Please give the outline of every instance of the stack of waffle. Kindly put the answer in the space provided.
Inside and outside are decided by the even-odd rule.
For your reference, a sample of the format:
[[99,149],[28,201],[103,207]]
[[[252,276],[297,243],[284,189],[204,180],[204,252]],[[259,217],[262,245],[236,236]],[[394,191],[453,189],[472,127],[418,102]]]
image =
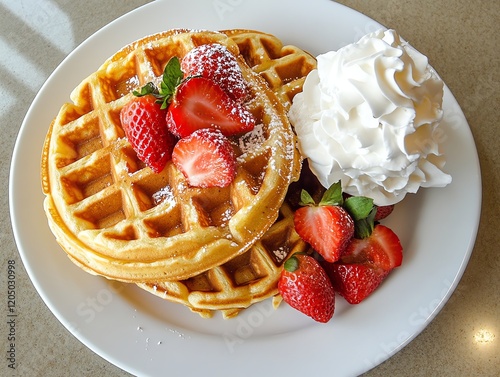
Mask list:
[[[118,51],[71,93],[72,103],[64,104],[51,125],[44,145],[41,170],[45,209],[50,227],[57,241],[75,263],[88,272],[115,280],[132,283],[165,299],[181,303],[204,316],[211,316],[214,310],[219,310],[228,318],[254,303],[277,295],[277,283],[283,263],[292,252],[305,250],[306,246],[293,229],[293,202],[290,185],[300,178],[301,159],[296,147],[296,138],[287,117],[287,110],[294,95],[301,90],[305,77],[315,66],[315,58],[294,46],[285,46],[274,36],[255,31],[231,30],[220,32],[172,30],[143,38]],[[228,188],[195,188],[188,185],[183,175],[170,163],[157,175],[139,160],[125,136],[120,121],[120,110],[134,96],[131,92],[149,82],[160,80],[165,66],[173,55],[181,58],[194,47],[209,43],[218,43],[226,46],[237,58],[251,94],[246,104],[258,123],[254,130],[234,140],[238,165],[236,178]]]

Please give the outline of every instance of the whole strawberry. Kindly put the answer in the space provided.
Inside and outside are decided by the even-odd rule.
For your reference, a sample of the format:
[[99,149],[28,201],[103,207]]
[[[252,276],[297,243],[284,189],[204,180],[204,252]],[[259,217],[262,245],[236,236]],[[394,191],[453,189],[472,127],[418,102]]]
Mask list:
[[201,45],[191,50],[181,61],[181,68],[185,75],[185,78],[195,76],[200,76],[212,80],[222,88],[234,101],[243,102],[247,96],[247,86],[236,58],[225,46],[215,43],[211,44]]
[[341,295],[349,304],[357,304],[361,302],[371,295],[387,276],[389,272],[368,264],[350,263],[336,263],[324,267],[331,278],[335,291]]
[[121,123],[127,138],[131,144],[139,159],[157,173],[161,172],[167,163],[171,158],[172,152],[176,139],[168,130],[166,123],[166,113],[153,95],[147,95],[140,97],[136,97],[123,107],[120,114]]
[[335,308],[335,293],[329,278],[324,270],[314,258],[305,254],[295,254],[286,261],[278,283],[278,289],[284,301],[294,308],[312,318],[317,322],[326,323],[332,318]]

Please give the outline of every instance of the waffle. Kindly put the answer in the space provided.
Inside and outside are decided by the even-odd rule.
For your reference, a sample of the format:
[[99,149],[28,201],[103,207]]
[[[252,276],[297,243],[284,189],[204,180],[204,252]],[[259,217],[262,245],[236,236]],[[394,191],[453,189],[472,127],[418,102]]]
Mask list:
[[138,286],[162,298],[183,304],[204,317],[211,317],[214,310],[220,310],[225,318],[230,318],[236,315],[244,308],[278,294],[277,285],[283,263],[290,255],[296,252],[306,252],[307,244],[303,242],[294,230],[292,208],[286,203],[280,208],[280,215],[278,219],[262,238],[255,243],[250,250],[222,265],[183,281],[167,281],[156,283],[139,283]]
[[246,252],[266,233],[276,220],[290,182],[297,179],[300,168],[300,158],[295,146],[296,139],[286,116],[286,110],[266,82],[239,57],[240,65],[251,94],[247,106],[257,120],[255,130],[234,142],[237,153],[237,175],[230,187],[203,189],[190,187],[183,176],[170,162],[160,174],[154,173],[139,160],[124,135],[119,118],[120,110],[132,97],[131,91],[151,81],[158,81],[168,60],[173,56],[181,58],[195,46],[208,43],[221,43],[238,57],[240,51],[236,42],[222,33],[202,31],[172,30],[144,38],[125,47],[109,59],[94,73],[84,80],[71,94],[72,103],[64,104],[48,131],[42,155],[42,186],[45,197],[44,206],[50,227],[58,242],[73,261],[88,272],[124,282],[147,283],[184,280],[221,265]]
[[250,30],[234,29],[224,31],[238,46],[241,54],[248,66],[266,80],[267,84],[280,100],[287,111],[291,105],[293,98],[297,93],[301,92],[306,77],[309,72],[316,68],[316,60],[312,55],[301,49],[292,45],[285,45],[276,36],[258,31]]
[[[293,222],[293,212],[300,198],[300,189],[305,186],[311,194],[321,189],[305,166],[299,182],[288,191],[287,199],[280,209],[280,216],[270,229],[250,250],[222,265],[183,281],[171,281],[137,284],[142,288],[162,298],[183,304],[204,317],[212,316],[214,310],[220,310],[226,319],[238,314],[241,309],[278,294],[277,285],[284,261],[293,253],[306,251],[308,247],[295,232]],[[284,46],[280,40],[274,36],[261,32],[249,30],[232,30],[223,32],[236,42],[244,59],[251,68],[263,77],[282,103],[288,109],[295,94],[301,91],[304,80],[307,74],[316,67],[316,60],[306,52],[294,46]]]

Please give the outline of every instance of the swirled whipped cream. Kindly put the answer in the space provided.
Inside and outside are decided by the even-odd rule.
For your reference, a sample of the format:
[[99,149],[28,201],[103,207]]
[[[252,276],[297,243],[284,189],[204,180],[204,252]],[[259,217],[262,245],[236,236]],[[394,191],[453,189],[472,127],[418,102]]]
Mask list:
[[344,191],[352,195],[361,195],[371,197],[377,205],[389,205],[401,201],[407,193],[415,193],[421,187],[443,187],[451,182],[451,177],[442,171],[445,161],[440,149],[440,142],[443,138],[443,130],[438,130],[442,114],[443,82],[429,65],[426,57],[408,44],[393,30],[380,30],[362,37],[357,43],[346,46],[335,52],[328,52],[317,57],[317,69],[311,72],[306,79],[302,93],[295,96],[289,115],[298,137],[300,151],[309,162],[309,166],[324,187],[341,180]]

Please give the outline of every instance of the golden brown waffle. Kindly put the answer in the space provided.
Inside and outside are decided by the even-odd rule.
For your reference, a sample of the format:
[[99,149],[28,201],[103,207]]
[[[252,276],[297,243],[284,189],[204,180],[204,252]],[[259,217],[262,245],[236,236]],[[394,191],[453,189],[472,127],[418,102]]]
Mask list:
[[[294,230],[293,221],[293,207],[298,203],[301,187],[306,187],[312,193],[317,191],[316,180],[312,180],[306,168],[299,181],[288,193],[287,200],[280,210],[280,217],[270,229],[250,250],[221,266],[216,267],[199,275],[183,281],[174,281],[155,283],[139,284],[140,287],[162,298],[175,302],[180,302],[206,318],[211,316],[214,310],[220,310],[225,318],[235,316],[238,312],[254,303],[278,294],[277,286],[283,263],[292,253],[305,251],[307,247]],[[254,71],[263,76],[270,87],[277,95],[285,107],[289,107],[294,95],[302,90],[302,85],[306,75],[316,67],[316,60],[307,53],[294,46],[284,46],[277,37],[262,32],[247,30],[230,30],[225,32],[237,43],[244,58]]]
[[251,249],[243,254],[234,258],[222,265],[196,276],[183,281],[167,281],[154,284],[138,284],[138,286],[164,299],[184,304],[194,311],[205,317],[210,317],[214,310],[221,310],[225,319],[235,316],[240,310],[260,301],[278,294],[277,285],[284,261],[293,253],[306,251],[308,245],[302,241],[294,229],[292,208],[286,203],[280,208],[280,216],[267,233],[257,241]]
[[271,89],[278,97],[287,110],[291,105],[293,97],[299,92],[301,92],[303,84],[308,73],[312,70],[316,68],[316,59],[311,55],[305,51],[293,45],[285,45],[276,36],[258,31],[250,30],[235,29],[223,31],[238,45],[241,54],[253,71],[260,74],[266,81]]
[[44,203],[50,226],[57,240],[73,261],[89,272],[117,280],[142,283],[186,279],[225,263],[242,254],[261,238],[276,220],[290,182],[297,178],[301,163],[295,147],[296,141],[284,108],[265,82],[241,60],[240,65],[251,92],[251,98],[246,105],[256,118],[258,126],[249,135],[234,141],[238,154],[237,177],[228,188],[199,189],[189,187],[181,173],[170,162],[160,174],[155,174],[140,162],[125,137],[119,121],[120,109],[132,98],[130,91],[160,77],[167,62],[173,55],[181,58],[195,46],[214,42],[226,45],[235,55],[239,54],[238,44],[221,33],[174,30],[146,37],[122,49],[79,85],[71,94],[72,103],[63,105],[47,136],[42,157],[42,184],[46,198]]
[[185,280],[155,283],[142,283],[136,284],[141,288],[161,298],[174,302],[183,304],[204,317],[212,317],[214,311],[221,311],[224,318],[230,318],[236,316],[242,309],[271,297],[275,298],[275,306],[282,300],[278,294],[277,284],[285,261],[296,252],[311,252],[309,245],[302,240],[295,231],[293,220],[294,210],[299,207],[301,189],[306,189],[316,201],[321,198],[325,190],[310,170],[306,163],[302,168],[299,180],[290,184],[287,196],[280,210],[280,215],[277,220],[264,236],[248,251],[223,265],[212,269],[201,274]]

